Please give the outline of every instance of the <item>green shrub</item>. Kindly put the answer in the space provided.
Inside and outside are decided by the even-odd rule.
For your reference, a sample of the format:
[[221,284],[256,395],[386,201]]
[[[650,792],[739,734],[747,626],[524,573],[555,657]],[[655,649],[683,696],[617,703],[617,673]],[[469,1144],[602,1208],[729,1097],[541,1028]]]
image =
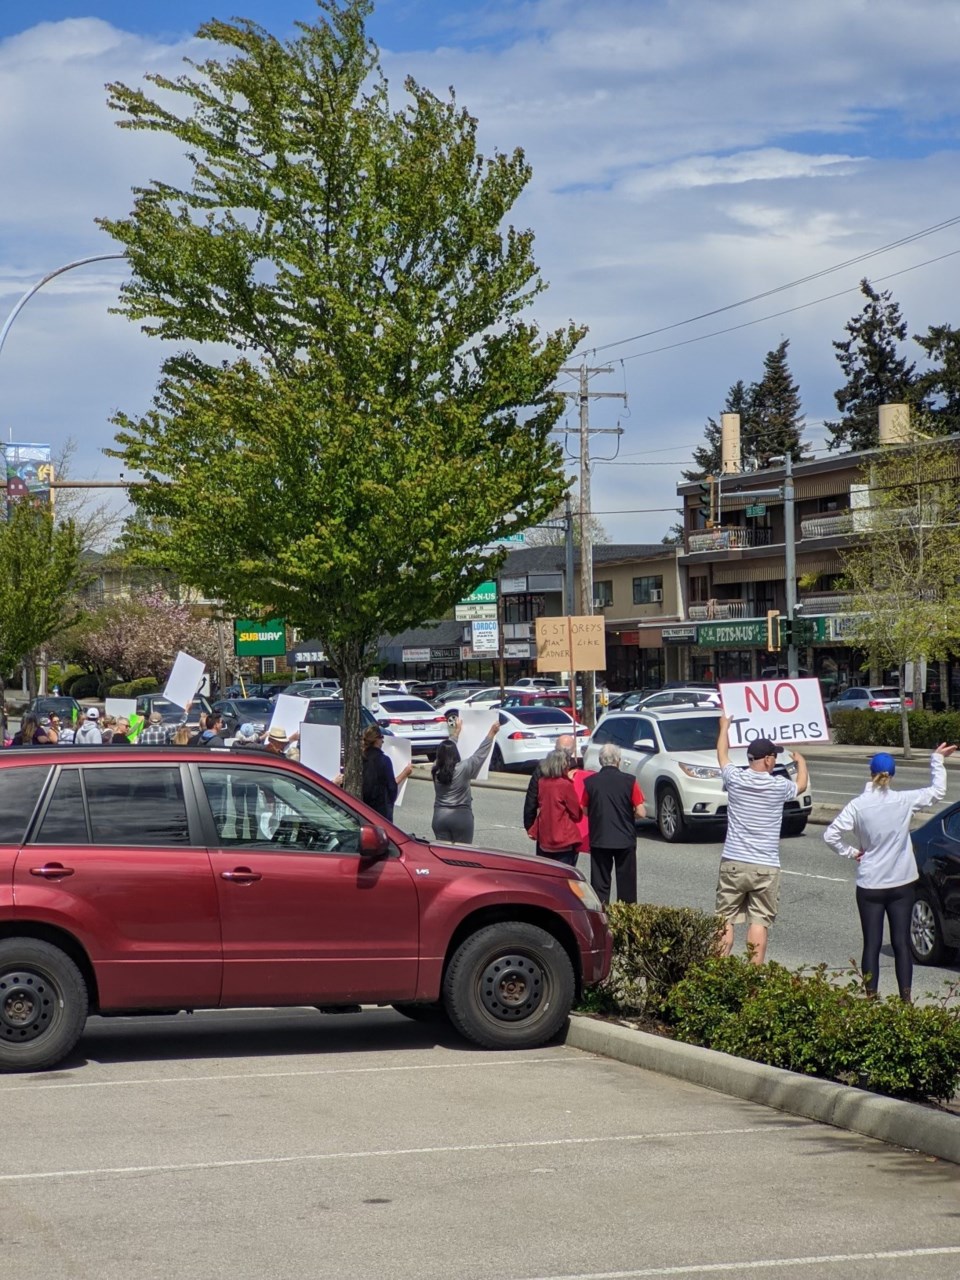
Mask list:
[[688,973],[670,992],[663,1013],[672,1024],[678,1039],[794,1071],[861,1086],[895,1097],[919,1101],[950,1099],[960,1083],[960,1013],[946,1005],[908,1006],[894,996],[884,1002],[865,997],[859,975],[852,972],[843,986],[832,981],[824,965],[810,971],[790,971],[775,963],[754,967],[742,958],[709,959]]
[[129,698],[133,698],[158,691],[160,686],[158,680],[154,677],[141,677],[131,681],[114,684],[107,690],[107,696]]
[[609,909],[608,920],[613,936],[613,957],[610,975],[605,982],[591,993],[590,1004],[593,1009],[627,1015],[638,1013],[658,1014],[670,989],[693,967],[716,953],[723,926],[718,917],[693,909],[641,904],[614,903]]
[[100,690],[100,681],[97,675],[90,673],[85,673],[69,681],[64,687],[65,692],[76,699],[99,696]]
[[[902,726],[899,712],[878,712],[844,711],[832,713],[831,720],[834,741],[844,744],[883,747],[902,746]],[[937,713],[919,710],[907,713],[911,745],[920,749],[933,749],[941,742],[955,742],[960,731],[960,712],[952,711]]]

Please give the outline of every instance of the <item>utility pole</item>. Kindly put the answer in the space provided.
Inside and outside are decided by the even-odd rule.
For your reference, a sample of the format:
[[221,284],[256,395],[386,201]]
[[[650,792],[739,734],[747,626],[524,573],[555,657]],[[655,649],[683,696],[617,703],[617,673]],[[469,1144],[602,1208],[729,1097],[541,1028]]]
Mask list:
[[[594,611],[593,594],[593,548],[591,527],[590,462],[589,443],[592,434],[622,434],[622,428],[591,428],[589,418],[590,399],[613,398],[627,400],[626,392],[590,392],[589,380],[593,375],[614,373],[613,366],[588,368],[585,362],[577,369],[565,368],[560,372],[579,375],[579,390],[562,393],[577,397],[579,403],[580,487],[580,615],[592,615]],[[595,726],[595,672],[583,672],[583,721],[591,731]]]
[[785,596],[789,633],[789,642],[787,650],[787,665],[788,677],[793,679],[799,676],[798,651],[795,635],[796,591],[796,555],[795,538],[793,461],[791,453],[787,451],[785,457],[785,468],[783,489],[785,532]]

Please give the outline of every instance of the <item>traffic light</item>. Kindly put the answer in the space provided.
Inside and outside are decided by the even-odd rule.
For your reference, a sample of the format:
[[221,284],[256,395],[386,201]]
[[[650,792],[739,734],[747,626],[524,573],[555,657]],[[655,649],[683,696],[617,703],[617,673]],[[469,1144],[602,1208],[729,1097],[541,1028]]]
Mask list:
[[699,509],[704,518],[707,528],[712,528],[715,521],[715,486],[716,482],[714,476],[708,476],[699,482]]
[[781,649],[782,635],[782,629],[785,629],[785,622],[781,621],[779,610],[767,610],[767,640],[766,647],[768,652],[777,652]]

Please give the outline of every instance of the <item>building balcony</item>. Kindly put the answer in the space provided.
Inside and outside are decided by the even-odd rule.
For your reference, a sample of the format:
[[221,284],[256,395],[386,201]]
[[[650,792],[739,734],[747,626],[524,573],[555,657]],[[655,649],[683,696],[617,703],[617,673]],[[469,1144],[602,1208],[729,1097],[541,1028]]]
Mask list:
[[803,613],[807,616],[818,615],[845,614],[851,612],[853,607],[853,597],[850,593],[836,592],[819,592],[817,593],[801,593],[799,602],[803,607]]
[[687,613],[689,621],[700,621],[738,619],[750,616],[746,601],[740,600],[722,601],[712,600],[705,603],[689,605]]
[[800,530],[802,539],[812,538],[833,537],[854,532],[854,517],[850,511],[808,518],[801,521]]
[[771,530],[766,528],[751,528],[740,526],[729,526],[687,535],[687,553],[743,549],[771,545]]

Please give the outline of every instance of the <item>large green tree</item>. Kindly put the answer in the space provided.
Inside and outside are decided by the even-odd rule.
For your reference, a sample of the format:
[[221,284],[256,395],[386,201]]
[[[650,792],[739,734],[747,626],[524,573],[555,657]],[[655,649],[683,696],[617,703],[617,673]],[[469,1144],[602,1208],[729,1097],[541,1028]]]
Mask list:
[[394,110],[365,25],[370,0],[318,0],[319,18],[284,43],[250,21],[208,22],[197,35],[218,53],[174,80],[153,76],[161,101],[117,83],[109,88],[125,128],[168,134],[185,149],[193,174],[184,188],[157,180],[137,189],[131,216],[102,223],[125,246],[131,270],[119,310],[165,340],[227,344],[240,353],[232,362],[183,350],[166,360],[152,410],[137,420],[119,415],[116,455],[143,480],[130,494],[145,518],[139,524],[140,552],[241,614],[255,607],[320,637],[345,690],[346,786],[359,789],[359,685],[374,658],[377,638],[438,615],[494,570],[502,553],[483,550],[493,538],[537,523],[557,505],[566,487],[560,451],[549,435],[563,408],[553,381],[583,332],[574,326],[545,334],[521,315],[545,287],[533,259],[533,233],[504,224],[532,174],[521,151],[484,157],[477,151],[476,122],[451,96],[443,100],[409,79],[404,103]]
[[842,416],[839,421],[825,424],[830,434],[829,449],[862,450],[876,447],[879,441],[878,412],[880,405],[887,403],[918,403],[915,368],[900,352],[900,345],[906,339],[907,325],[890,291],[876,292],[865,278],[860,287],[865,302],[862,311],[845,325],[848,339],[832,342],[846,382],[835,394],[837,407]]
[[[956,649],[960,636],[960,591],[957,566],[960,562],[960,472],[957,450],[945,443],[935,442],[905,447],[889,446],[881,451],[863,474],[869,489],[869,505],[854,512],[854,532],[861,535],[858,544],[844,554],[844,580],[840,586],[853,594],[853,622],[848,642],[866,652],[873,665],[897,668],[903,689],[906,664],[940,660]],[[906,754],[911,750],[906,705],[901,710],[903,742]]]
[[922,349],[930,362],[930,367],[917,376],[916,392],[927,403],[927,412],[923,419],[923,428],[933,434],[942,436],[960,432],[960,330],[948,324],[930,327],[925,335],[914,335],[914,339]]
[[83,567],[80,538],[74,523],[68,519],[55,524],[50,508],[23,501],[12,506],[8,518],[0,521],[0,704],[5,681],[13,669],[73,622],[78,615],[76,604],[77,593],[89,576]]
[[784,457],[789,453],[795,463],[801,461],[806,451],[801,439],[804,425],[799,389],[790,371],[787,356],[790,339],[785,339],[765,356],[763,377],[750,388],[747,407],[747,432],[742,434],[741,448],[744,464],[762,469],[769,465],[771,459]]

